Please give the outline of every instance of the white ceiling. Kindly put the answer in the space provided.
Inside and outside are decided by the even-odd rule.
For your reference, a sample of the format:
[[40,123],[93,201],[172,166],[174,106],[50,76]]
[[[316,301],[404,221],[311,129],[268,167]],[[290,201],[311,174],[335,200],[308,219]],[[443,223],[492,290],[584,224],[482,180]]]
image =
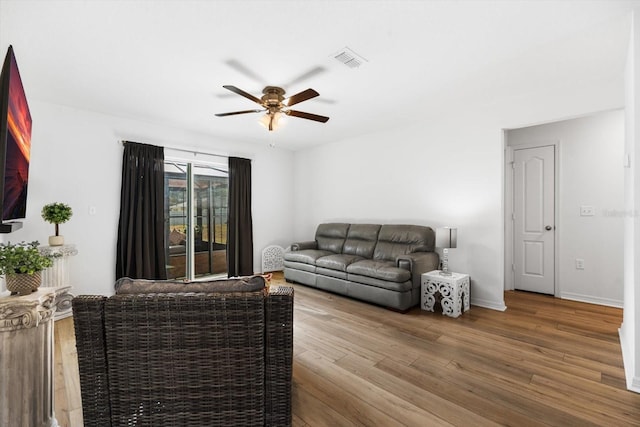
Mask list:
[[[263,144],[272,140],[280,147],[295,150],[424,119],[430,113],[459,102],[491,103],[500,98],[545,87],[559,87],[576,79],[592,81],[622,80],[628,40],[629,13],[640,1],[506,1],[345,1],[334,0],[294,1],[54,1],[0,0],[0,47],[3,53],[13,44],[28,98],[206,133],[214,137]],[[230,84],[260,97],[264,85],[283,85],[289,96],[312,86],[321,96],[297,105],[294,109],[332,117],[326,125],[289,116],[284,127],[271,134],[258,124],[259,114],[218,118],[213,113],[252,109],[258,105],[221,87]],[[356,69],[347,68],[332,56],[347,45],[368,61]]]

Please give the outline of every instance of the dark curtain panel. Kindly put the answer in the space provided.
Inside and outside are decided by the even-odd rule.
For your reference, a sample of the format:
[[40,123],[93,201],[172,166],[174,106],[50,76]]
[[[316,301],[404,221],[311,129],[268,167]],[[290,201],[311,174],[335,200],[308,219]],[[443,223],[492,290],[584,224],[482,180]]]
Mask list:
[[116,279],[124,277],[151,279],[166,279],[166,266],[164,242],[164,153],[162,147],[130,142],[126,142],[124,148],[122,177],[120,216],[118,230],[116,270]]
[[253,274],[253,248],[251,202],[251,163],[248,159],[229,157],[229,183],[228,225],[227,248],[227,271],[229,277],[251,275]]

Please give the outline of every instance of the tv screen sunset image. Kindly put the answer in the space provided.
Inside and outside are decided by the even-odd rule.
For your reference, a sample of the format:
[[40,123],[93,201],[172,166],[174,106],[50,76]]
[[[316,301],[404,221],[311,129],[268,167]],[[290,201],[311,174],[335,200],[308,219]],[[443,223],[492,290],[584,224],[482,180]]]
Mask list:
[[19,218],[24,218],[26,213],[26,202],[29,167],[30,160],[31,132],[32,121],[21,79],[13,52],[11,51],[9,74],[9,91],[7,119],[7,134],[5,158],[3,211],[2,216],[3,220]]

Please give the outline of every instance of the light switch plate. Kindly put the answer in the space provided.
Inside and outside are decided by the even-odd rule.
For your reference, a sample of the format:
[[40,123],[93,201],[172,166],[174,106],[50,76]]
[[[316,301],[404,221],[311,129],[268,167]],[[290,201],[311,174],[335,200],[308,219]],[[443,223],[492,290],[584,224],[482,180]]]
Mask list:
[[594,216],[595,214],[595,208],[592,206],[586,206],[584,205],[580,207],[580,215],[583,216]]

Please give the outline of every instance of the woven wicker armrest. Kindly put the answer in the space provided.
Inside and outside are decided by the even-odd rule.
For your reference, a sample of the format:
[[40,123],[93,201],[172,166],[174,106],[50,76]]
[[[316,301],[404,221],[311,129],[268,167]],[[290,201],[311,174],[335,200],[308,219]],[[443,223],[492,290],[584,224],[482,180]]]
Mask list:
[[292,424],[291,413],[292,366],[293,354],[293,305],[294,293],[292,287],[284,286],[270,286],[266,304],[266,379],[265,383],[266,389],[266,425],[273,426],[286,426]]
[[103,296],[77,296],[72,301],[72,305],[78,362],[79,367],[84,426],[89,427],[110,425],[111,414],[110,410],[104,320],[104,306],[107,298]]

